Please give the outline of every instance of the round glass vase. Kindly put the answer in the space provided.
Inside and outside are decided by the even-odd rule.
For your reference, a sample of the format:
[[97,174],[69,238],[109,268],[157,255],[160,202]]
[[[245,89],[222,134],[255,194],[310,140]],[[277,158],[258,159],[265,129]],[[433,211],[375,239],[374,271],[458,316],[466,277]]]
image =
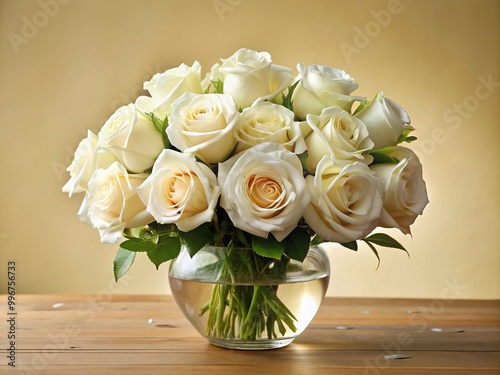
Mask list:
[[240,248],[205,247],[192,257],[183,247],[179,256],[170,263],[169,274],[169,282],[172,294],[178,306],[196,330],[212,344],[221,347],[233,349],[260,350],[284,347],[290,343],[305,330],[315,315],[325,295],[329,283],[330,269],[329,260],[325,251],[319,247],[311,247],[303,263],[284,256],[279,260],[261,257],[250,249]]

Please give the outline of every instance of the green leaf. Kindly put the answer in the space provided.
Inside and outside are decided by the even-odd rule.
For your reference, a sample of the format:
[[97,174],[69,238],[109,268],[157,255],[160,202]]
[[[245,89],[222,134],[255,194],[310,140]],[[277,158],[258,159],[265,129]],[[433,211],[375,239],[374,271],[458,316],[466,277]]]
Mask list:
[[121,243],[120,247],[126,250],[134,252],[146,252],[152,249],[156,246],[157,236],[145,239],[141,238],[131,238]]
[[211,81],[214,87],[214,93],[219,94],[223,94],[223,83],[220,78],[216,81]]
[[147,251],[147,255],[150,260],[156,267],[158,269],[161,264],[174,258],[178,256],[181,246],[179,237],[162,236],[159,240],[155,247]]
[[148,114],[150,117],[155,128],[161,133],[163,129],[163,124],[159,118],[155,115],[152,113],[148,113]]
[[311,240],[309,235],[307,231],[303,228],[297,227],[287,236],[284,242],[286,247],[285,254],[291,258],[297,260],[301,262],[305,259],[309,250]]
[[358,246],[356,241],[352,241],[350,242],[344,243],[340,243],[342,246],[354,251],[356,251],[358,250]]
[[371,242],[376,244],[380,246],[400,249],[405,251],[406,252],[408,251],[397,241],[390,236],[386,234],[382,233],[377,233],[372,235],[371,235],[362,239],[366,242]]
[[295,89],[300,81],[299,79],[298,81],[291,85],[288,90],[286,97],[285,94],[282,94],[281,99],[282,97],[282,101],[281,105],[282,105],[292,111],[293,111],[293,103],[292,99],[293,93]]
[[274,236],[270,235],[266,238],[268,239],[256,236],[252,236],[252,248],[254,252],[261,256],[276,259],[281,259],[281,257],[285,251],[285,242],[280,242],[275,239]]
[[306,151],[302,153],[297,155],[302,165],[303,169],[303,170],[308,171],[307,164],[308,152],[306,149]]
[[409,136],[410,133],[415,130],[414,128],[410,127],[411,128],[404,129],[400,136],[398,138],[396,142],[398,144],[403,142],[407,142],[409,143],[414,141],[418,138],[414,136]]
[[113,262],[113,270],[115,281],[118,281],[129,269],[133,263],[136,257],[136,253],[127,250],[120,247],[117,252],[117,253]]
[[366,100],[366,99],[362,101],[355,110],[353,114],[354,115],[356,114],[366,107],[366,106],[371,102],[370,101]]
[[377,164],[388,163],[395,163],[395,164],[399,163],[399,160],[397,158],[384,154],[376,152],[370,152],[369,154],[373,156],[373,163],[372,161],[371,165]]
[[376,270],[379,268],[380,264],[380,258],[377,250],[376,249],[370,242],[363,240],[364,241],[365,241],[377,258],[378,260],[378,262]]
[[163,142],[166,149],[168,149],[172,148],[171,142],[170,141],[166,132],[166,130],[168,126],[168,117],[167,115],[163,121],[162,121],[153,113],[148,113],[156,129],[161,133]]
[[244,247],[249,248],[250,246],[250,245],[246,237],[245,236],[245,232],[241,230],[237,229],[236,230],[236,237],[238,240]]
[[202,248],[208,243],[212,241],[213,238],[209,223],[205,223],[188,232],[184,232],[180,231],[179,234],[184,243],[187,248],[189,254],[192,257]]
[[394,151],[398,149],[397,146],[389,146],[372,150],[371,150],[367,153],[372,154],[381,154],[388,155]]
[[166,130],[169,124],[168,120],[168,116],[166,116],[163,122],[161,131],[163,143],[164,143],[165,148],[169,149],[172,148],[172,145],[168,137]]
[[316,246],[322,243],[326,242],[328,242],[319,236],[315,234],[311,241],[311,246]]

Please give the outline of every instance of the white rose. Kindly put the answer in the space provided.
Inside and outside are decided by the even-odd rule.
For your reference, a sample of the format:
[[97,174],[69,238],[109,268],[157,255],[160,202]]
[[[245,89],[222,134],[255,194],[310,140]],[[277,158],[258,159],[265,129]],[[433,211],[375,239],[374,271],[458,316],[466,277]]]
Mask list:
[[153,76],[150,81],[144,82],[144,89],[150,93],[151,97],[142,96],[137,99],[136,104],[143,112],[147,113],[152,112],[163,121],[166,116],[170,114],[170,108],[172,103],[178,98],[186,92],[199,93],[203,93],[201,85],[201,65],[196,60],[190,68],[187,64],[182,64],[178,67],[166,70],[164,73],[158,73]]
[[194,156],[170,150],[164,150],[160,155],[155,163],[151,174],[138,189],[138,194],[146,205],[147,209],[158,223],[165,224],[175,224],[182,231],[187,232],[204,223],[212,220],[214,212],[220,193],[220,189],[217,185],[216,176],[205,164],[196,161]]
[[97,169],[93,174],[88,184],[88,190],[78,213],[78,215],[83,222],[98,229],[103,243],[115,243],[122,236],[124,228],[131,228],[145,225],[154,220],[147,212],[145,206],[137,194],[136,188],[145,181],[145,175],[129,175],[123,166],[119,162],[115,162],[106,169]]
[[283,240],[296,226],[310,200],[310,196],[303,175],[301,163],[296,154],[275,143],[262,143],[236,155],[219,166],[218,180],[222,190],[220,205],[225,209],[235,227],[259,237],[267,238],[270,232],[279,241]]
[[310,126],[309,133],[304,136],[306,145],[308,149],[307,167],[310,172],[314,173],[319,162],[326,155],[331,156],[338,160],[353,162],[358,161],[368,164],[372,162],[374,158],[369,155],[362,155],[366,151],[372,149],[373,143],[369,137],[368,132],[364,123],[339,107],[330,107],[322,110],[320,116],[309,114],[307,116],[307,124]]
[[112,153],[104,149],[97,148],[98,136],[88,130],[88,136],[81,141],[74,155],[73,161],[67,169],[70,174],[70,178],[66,184],[62,188],[63,192],[69,193],[70,198],[74,193],[78,193],[86,191],[88,183],[94,171],[98,169],[104,169],[111,165],[116,159]]
[[264,102],[257,102],[250,107],[243,110],[234,130],[235,136],[238,142],[237,152],[245,150],[260,143],[269,142],[279,143],[289,150],[299,154],[305,151],[305,147],[299,123],[294,122],[294,115],[292,111],[280,105],[266,101]]
[[164,146],[161,133],[155,128],[151,120],[143,113],[135,108],[134,103],[120,108],[108,119],[99,132],[98,147],[106,149],[113,154],[120,163],[124,165],[127,170],[134,173],[142,173],[152,167],[155,160],[158,155],[164,148]]
[[385,98],[381,91],[376,96],[373,101],[363,104],[362,109],[355,112],[355,116],[365,123],[371,138],[374,143],[374,149],[377,149],[395,145],[399,137],[405,129],[414,129],[409,125],[411,122],[409,116],[403,108],[389,98]]
[[335,160],[331,157],[325,156],[318,165],[315,177],[311,175],[306,177],[307,182],[312,198],[311,202],[305,212],[304,217],[307,223],[315,233],[325,240],[340,243],[346,243],[360,239],[367,235],[375,228],[382,210],[382,199],[378,179],[366,164],[357,162],[349,164]]
[[401,161],[396,164],[375,164],[370,167],[377,175],[382,182],[384,201],[384,209],[382,213],[380,226],[399,229],[405,234],[411,234],[410,225],[414,223],[418,215],[422,214],[424,209],[429,202],[425,182],[423,179],[422,166],[418,158],[414,152],[409,149],[402,147],[398,147],[388,155]]
[[292,97],[294,112],[297,118],[301,120],[305,120],[307,114],[319,115],[323,109],[327,107],[338,106],[349,112],[354,101],[364,100],[364,97],[350,96],[351,93],[358,88],[358,84],[344,71],[326,66],[316,65],[305,66],[304,64],[298,64],[297,67],[299,74],[296,80],[300,80],[293,93]]
[[257,100],[270,100],[274,98],[284,91],[293,81],[292,69],[273,64],[269,53],[265,52],[258,52],[247,49],[240,49],[228,59],[222,59],[223,62],[219,69],[219,73],[223,81],[223,93],[233,96],[237,104],[241,108],[245,108],[250,106]]
[[171,116],[169,118],[169,125],[166,131],[170,141],[175,147],[182,151],[196,156],[208,163],[216,163],[227,159],[236,146],[236,140],[233,134],[233,129],[238,119],[239,113],[232,97],[221,94],[196,94],[186,93],[173,103]]

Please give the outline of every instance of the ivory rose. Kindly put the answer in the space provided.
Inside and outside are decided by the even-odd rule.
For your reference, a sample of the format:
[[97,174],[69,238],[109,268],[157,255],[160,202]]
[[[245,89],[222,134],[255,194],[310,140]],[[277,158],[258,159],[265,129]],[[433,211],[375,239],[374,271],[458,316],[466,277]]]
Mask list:
[[215,174],[204,164],[196,161],[195,156],[168,149],[161,153],[153,167],[151,174],[137,190],[142,201],[147,205],[147,209],[158,223],[165,224],[175,224],[179,230],[187,232],[204,223],[212,220],[214,212],[220,193]]
[[333,157],[338,160],[353,162],[358,161],[368,164],[372,162],[374,158],[369,155],[364,155],[364,152],[372,149],[373,143],[368,136],[368,132],[364,123],[339,107],[330,107],[322,110],[319,116],[311,114],[307,115],[307,122],[309,129],[305,136],[305,141],[308,151],[307,166],[310,172],[314,173],[319,162],[323,156],[328,155]]
[[164,147],[161,133],[155,128],[151,120],[143,113],[136,108],[133,103],[118,109],[105,123],[98,134],[98,148],[105,149],[113,154],[120,163],[129,171],[135,173],[142,173],[152,167],[155,160]]
[[365,123],[371,138],[374,143],[374,149],[377,149],[395,145],[399,137],[405,129],[414,129],[408,125],[412,122],[404,109],[392,100],[384,97],[383,93],[379,92],[373,100],[362,104],[362,109],[356,111],[354,116]]
[[250,107],[243,110],[234,130],[235,137],[238,141],[237,152],[245,150],[260,143],[269,142],[279,143],[289,150],[299,154],[305,151],[305,147],[300,126],[298,122],[294,122],[294,116],[293,112],[283,106],[266,101],[256,103]]
[[381,213],[383,203],[378,179],[367,165],[359,162],[351,163],[340,162],[326,155],[318,164],[316,174],[307,176],[306,181],[312,197],[311,203],[307,208],[304,215],[305,220],[312,230],[324,240],[341,243],[345,243],[358,240],[369,234],[376,226]]
[[115,162],[105,169],[97,169],[93,174],[88,184],[88,188],[84,199],[78,213],[79,218],[85,223],[98,229],[103,243],[115,243],[122,237],[124,228],[143,226],[154,220],[147,212],[145,206],[137,194],[136,188],[145,181],[145,175],[130,175],[120,163]]
[[371,168],[382,182],[384,202],[384,209],[382,213],[380,226],[399,229],[405,234],[411,234],[410,225],[413,224],[417,217],[422,214],[424,209],[429,202],[425,182],[423,179],[422,166],[416,154],[410,149],[398,146],[388,155],[401,160],[396,164],[390,164],[386,163],[373,165]]
[[164,73],[158,73],[153,76],[150,81],[144,82],[144,89],[150,93],[150,96],[142,96],[137,99],[136,104],[145,113],[153,113],[163,121],[167,115],[171,114],[171,104],[186,92],[202,94],[203,92],[201,85],[201,65],[196,60],[190,68],[187,64],[182,64],[178,67],[166,70]]
[[238,119],[239,113],[232,97],[227,95],[219,94],[196,94],[186,93],[172,104],[172,113],[169,119],[169,125],[166,131],[171,143],[180,150],[186,153],[195,155],[207,163],[216,163],[226,160],[236,146],[236,140],[233,134],[233,129]]
[[270,232],[279,241],[283,240],[296,226],[310,200],[310,196],[303,175],[301,163],[296,154],[289,151],[279,144],[267,142],[260,144],[234,156],[219,166],[218,180],[222,190],[220,205],[226,210],[233,225],[238,228],[259,237],[267,238]]
[[348,75],[345,71],[321,65],[313,65],[307,66],[303,64],[299,63],[297,67],[299,74],[295,80],[300,80],[293,93],[292,98],[294,105],[294,113],[299,120],[305,120],[307,114],[319,115],[324,108],[338,106],[349,112],[354,101],[364,100],[364,97],[351,96],[349,95],[359,87],[356,81]]
[[98,169],[104,169],[111,165],[116,159],[114,155],[105,149],[99,149],[97,146],[98,136],[89,130],[87,137],[81,141],[75,152],[73,160],[67,170],[70,174],[70,178],[66,184],[62,188],[63,192],[68,193],[70,197],[75,193],[85,192],[87,188],[87,185],[94,171]]
[[270,100],[274,98],[284,91],[293,81],[292,69],[273,64],[270,54],[266,52],[259,52],[243,48],[239,50],[230,57],[226,59],[222,59],[222,63],[218,70],[218,74],[223,82],[223,93],[233,96],[239,108],[243,109],[250,106],[257,100]]

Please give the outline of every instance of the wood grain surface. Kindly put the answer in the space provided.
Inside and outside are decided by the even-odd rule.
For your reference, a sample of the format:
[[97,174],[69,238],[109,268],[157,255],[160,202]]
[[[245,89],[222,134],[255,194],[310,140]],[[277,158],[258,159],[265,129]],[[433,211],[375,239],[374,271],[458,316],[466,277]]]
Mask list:
[[[130,296],[104,294],[95,296],[69,295],[16,295],[15,315],[9,315],[6,295],[2,296],[3,311],[1,345],[3,353],[0,368],[0,374],[232,374],[237,375],[353,374],[500,374],[500,301],[439,299],[435,300],[327,298],[308,329],[287,348],[256,352],[221,349],[208,344],[186,321],[170,296]],[[15,317],[15,340],[9,340],[8,335],[12,330],[8,320]],[[11,346],[14,342],[15,367],[8,366]],[[392,353],[409,357],[404,359],[387,359]]]

